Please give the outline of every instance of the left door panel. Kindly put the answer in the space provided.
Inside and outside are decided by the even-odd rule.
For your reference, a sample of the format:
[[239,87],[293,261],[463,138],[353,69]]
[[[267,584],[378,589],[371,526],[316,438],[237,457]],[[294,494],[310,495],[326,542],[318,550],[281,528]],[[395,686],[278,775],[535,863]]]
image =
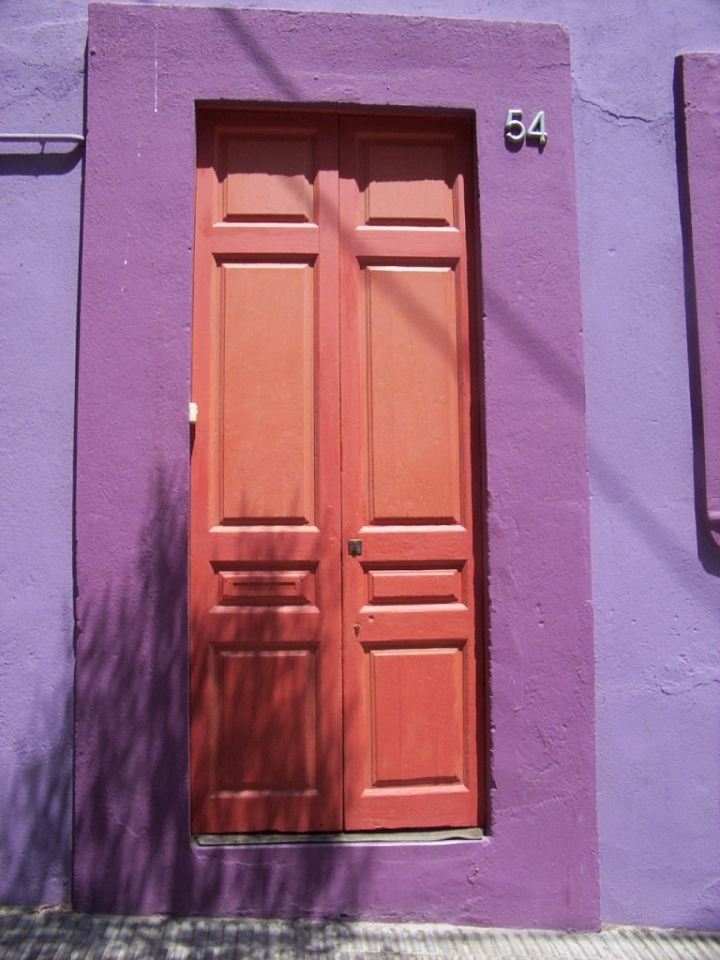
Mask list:
[[342,830],[341,612],[339,386],[337,118],[323,115],[206,111],[199,116],[195,254],[192,395],[199,409],[192,454],[190,556],[191,610],[191,820],[193,833]]

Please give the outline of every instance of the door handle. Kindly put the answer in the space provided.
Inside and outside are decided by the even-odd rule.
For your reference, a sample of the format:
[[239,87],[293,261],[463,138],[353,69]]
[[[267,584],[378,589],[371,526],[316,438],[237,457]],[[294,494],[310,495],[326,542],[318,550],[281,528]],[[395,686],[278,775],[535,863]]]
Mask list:
[[355,557],[362,555],[362,540],[358,539],[348,539],[348,552],[350,556]]

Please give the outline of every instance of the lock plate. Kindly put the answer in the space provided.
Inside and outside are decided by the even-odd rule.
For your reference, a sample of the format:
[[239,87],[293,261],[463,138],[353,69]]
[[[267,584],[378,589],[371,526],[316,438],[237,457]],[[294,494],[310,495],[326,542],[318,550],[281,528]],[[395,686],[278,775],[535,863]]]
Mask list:
[[350,556],[355,557],[362,555],[362,540],[358,539],[348,539],[348,552]]

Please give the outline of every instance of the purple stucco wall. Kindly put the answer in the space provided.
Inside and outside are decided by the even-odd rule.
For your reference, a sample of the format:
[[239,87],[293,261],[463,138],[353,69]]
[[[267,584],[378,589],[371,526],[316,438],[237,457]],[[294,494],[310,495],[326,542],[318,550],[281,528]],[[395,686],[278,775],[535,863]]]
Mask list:
[[[590,604],[588,492],[568,39],[562,27],[396,18],[103,5],[91,6],[82,302],[78,400],[76,764],[74,898],[81,909],[418,918],[516,926],[593,927],[599,922],[595,805],[592,626]],[[476,112],[484,314],[484,398],[488,497],[490,724],[492,731],[491,837],[437,844],[415,842],[201,848],[191,842],[188,826],[186,548],[189,369],[196,102],[223,100],[467,108]],[[553,116],[552,146],[507,151],[501,130],[509,101]]]
[[[679,0],[650,7],[642,0],[539,0],[530,7],[518,0],[453,0],[453,17],[563,21],[570,35],[590,467],[596,668],[597,784],[603,921],[720,928],[720,672],[718,559],[696,530],[682,239],[678,198],[673,87],[674,57],[684,50],[720,50],[720,9],[714,0]],[[14,226],[0,233],[3,373],[0,383],[9,428],[2,434],[12,450],[3,457],[0,636],[0,821],[4,824],[0,899],[30,902],[64,900],[69,882],[69,744],[62,731],[62,712],[70,696],[72,571],[70,549],[74,289],[80,198],[79,167],[60,175],[0,177],[3,222]],[[0,5],[3,68],[10,80],[0,93],[3,127],[77,128],[82,114],[81,57],[87,4],[68,0],[27,0]],[[355,11],[443,16],[450,12],[446,0],[353,0]],[[347,9],[345,0],[315,1],[314,9]],[[280,903],[289,895],[281,883],[272,889]],[[154,837],[178,825],[154,823]],[[303,8],[305,0],[284,0],[283,7]],[[330,861],[322,868],[342,884]],[[165,679],[160,669],[153,680],[161,691]],[[160,601],[173,594],[172,575]],[[166,537],[183,535],[154,524]],[[48,811],[60,812],[47,831]]]
[[583,24],[571,29],[576,76],[575,110],[590,461],[597,702],[596,719],[602,913],[605,922],[641,922],[671,926],[720,928],[720,644],[720,592],[718,558],[696,527],[691,410],[674,99],[674,55],[684,49],[720,47],[720,10],[710,3],[688,3],[656,6],[648,16],[641,3],[583,10]]
[[[65,146],[38,157],[39,145],[0,144],[0,408],[2,412],[0,530],[0,903],[70,901],[71,829],[73,626],[72,529],[74,386],[82,152]],[[86,6],[81,3],[0,3],[0,132],[82,132]]]

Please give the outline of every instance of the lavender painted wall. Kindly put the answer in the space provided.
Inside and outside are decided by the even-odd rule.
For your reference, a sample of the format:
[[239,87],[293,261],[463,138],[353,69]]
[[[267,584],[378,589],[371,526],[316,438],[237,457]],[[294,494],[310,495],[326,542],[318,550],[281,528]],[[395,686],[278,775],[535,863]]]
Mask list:
[[[72,528],[74,381],[81,184],[81,152],[65,146],[39,158],[39,146],[0,143],[0,404],[3,420],[0,442],[1,499],[0,506],[0,903],[68,902],[70,895],[71,827],[73,625]],[[0,3],[0,131],[82,132],[86,4],[79,2]]]
[[[720,7],[712,0],[679,0],[650,7],[642,1],[538,0],[530,8],[519,0],[454,0],[452,16],[560,21],[568,25],[571,43],[590,461],[597,704],[597,750],[602,916],[605,921],[720,928],[720,776],[718,742],[720,711],[717,560],[709,549],[698,547],[693,508],[693,458],[673,102],[673,59],[680,50],[720,50]],[[17,411],[22,443],[2,460],[5,475],[2,529],[1,763],[21,785],[29,750],[44,758],[56,737],[59,713],[46,695],[51,678],[62,702],[69,694],[70,635],[62,604],[48,601],[47,583],[60,584],[57,596],[70,597],[69,517],[58,506],[58,491],[72,485],[69,422],[59,423],[57,406],[28,429],[29,349],[23,341],[32,298],[51,297],[32,285],[17,257],[18,238],[31,249],[39,228],[45,241],[43,265],[65,263],[74,256],[79,198],[78,172],[72,170],[46,205],[58,222],[72,225],[62,240],[20,211],[11,218],[17,230],[0,236],[3,285],[3,409]],[[26,2],[1,7],[3,64],[17,63],[14,82],[1,93],[4,116],[16,126],[52,120],[44,102],[62,101],[71,127],[82,113],[82,90],[75,68],[77,44],[64,40],[56,74],[40,66],[53,37],[84,28],[73,21],[86,13],[85,3]],[[43,845],[29,843],[43,806],[0,792],[2,822],[11,824],[10,889],[2,898],[32,901],[63,898],[63,870],[53,887]],[[315,1],[312,8],[447,15],[446,2],[407,0]],[[68,346],[56,329],[72,322],[54,293],[38,341]],[[71,404],[73,353],[48,352],[53,382]],[[40,178],[12,183],[1,177],[3,212],[40,184]],[[38,508],[51,494],[56,510],[46,509],[56,535],[36,526]],[[40,479],[56,451],[64,451],[44,487]],[[67,776],[69,756],[61,747],[59,767]],[[19,305],[8,311],[4,301],[17,292]],[[9,378],[4,373],[15,357],[22,357]],[[283,7],[300,9],[307,4],[284,0]],[[62,788],[40,794],[67,798]],[[49,710],[46,728],[38,719]]]

